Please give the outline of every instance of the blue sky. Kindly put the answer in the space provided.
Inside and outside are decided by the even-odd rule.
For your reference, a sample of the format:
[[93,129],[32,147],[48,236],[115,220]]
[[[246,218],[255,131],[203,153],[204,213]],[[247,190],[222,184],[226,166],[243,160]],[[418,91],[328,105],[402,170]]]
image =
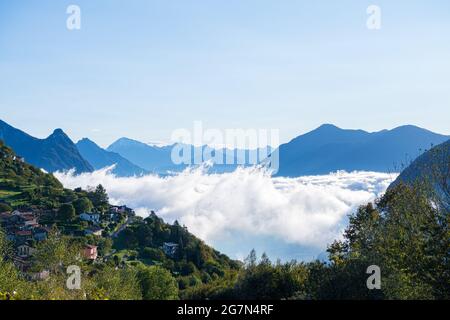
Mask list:
[[[237,0],[219,1],[197,0],[79,0],[65,1],[43,0],[0,1],[0,118],[38,137],[46,137],[55,127],[61,127],[75,140],[87,136],[104,147],[123,135],[144,141],[168,140],[174,128],[192,128],[194,120],[201,120],[206,128],[280,128],[281,143],[325,123],[332,123],[345,128],[360,128],[373,131],[405,124],[415,124],[440,133],[450,134],[450,3],[446,1],[363,1]],[[382,8],[382,30],[371,31],[366,28],[366,8],[373,3]],[[69,31],[66,27],[66,7],[75,3],[81,7],[81,30]]]

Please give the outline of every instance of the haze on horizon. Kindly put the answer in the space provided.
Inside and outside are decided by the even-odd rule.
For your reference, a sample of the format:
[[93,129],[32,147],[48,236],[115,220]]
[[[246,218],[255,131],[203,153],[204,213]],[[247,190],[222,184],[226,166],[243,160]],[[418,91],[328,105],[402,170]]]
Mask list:
[[[210,2],[196,0],[154,1],[134,0],[126,3],[116,0],[60,2],[45,0],[32,2],[0,2],[0,101],[1,119],[37,137],[46,137],[55,128],[63,128],[74,141],[87,136],[104,147],[123,135],[143,142],[168,141],[173,130],[180,128],[191,129],[194,121],[201,120],[207,128],[231,128],[280,129],[280,142],[283,143],[324,123],[332,123],[343,128],[374,131],[412,124],[443,134],[449,134],[450,102],[450,41],[450,2],[437,0],[420,3],[405,1],[375,1],[382,11],[382,29],[375,31],[366,29],[367,7],[374,3],[348,0],[342,3],[295,1],[276,2],[265,0]],[[77,4],[81,9],[81,30],[69,31],[66,26],[68,4]]]

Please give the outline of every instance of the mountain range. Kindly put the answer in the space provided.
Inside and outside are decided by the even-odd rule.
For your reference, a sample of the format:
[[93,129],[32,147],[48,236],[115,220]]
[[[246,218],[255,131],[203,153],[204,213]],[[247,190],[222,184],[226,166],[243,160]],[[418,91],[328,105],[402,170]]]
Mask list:
[[17,154],[24,158],[29,163],[50,172],[54,172],[60,170],[66,170],[75,169],[76,173],[87,172],[92,172],[94,169],[89,162],[84,159],[71,139],[60,129],[56,129],[51,135],[44,139],[35,138],[24,132],[11,126],[0,119],[0,139],[7,145],[13,148]]
[[353,171],[357,170],[387,172],[398,172],[423,152],[428,149],[449,139],[449,136],[442,135],[411,125],[403,126],[393,129],[370,133],[362,130],[350,130],[342,129],[330,124],[325,124],[314,130],[298,137],[287,143],[280,146],[278,150],[280,162],[278,176],[297,177],[295,176],[325,174],[339,170]]
[[[427,150],[448,140],[449,136],[442,135],[411,125],[404,126],[372,133],[361,130],[352,130],[342,129],[330,124],[325,124],[312,131],[297,137],[277,149],[279,156],[279,170],[275,176],[295,177],[305,175],[327,174],[339,170],[353,171],[357,170],[387,172],[398,172]],[[149,173],[166,174],[170,171],[180,171],[186,168],[187,164],[173,164],[171,156],[174,145],[166,146],[153,146],[127,138],[120,138],[105,149],[102,148],[86,137],[75,144],[61,129],[56,129],[47,139],[38,139],[0,120],[0,138],[28,162],[49,172],[61,171],[75,169],[77,173],[88,172],[114,165],[113,173],[119,176],[137,176]],[[259,150],[217,149],[211,152],[230,153],[234,164],[214,164],[210,172],[219,173],[232,171],[251,156],[255,156]],[[203,153],[207,146],[182,145],[191,151],[191,162],[195,152]],[[268,159],[257,159],[263,162]]]
[[[210,173],[216,173],[233,172],[239,165],[248,166],[252,164],[256,164],[263,159],[258,158],[258,154],[261,149],[255,149],[247,150],[243,149],[211,148],[206,145],[200,146],[196,146],[184,144],[174,144],[166,146],[154,146],[127,138],[120,138],[106,149],[109,151],[115,152],[135,163],[141,167],[151,172],[159,174],[164,174],[170,171],[178,172],[184,170],[188,164],[175,164],[172,160],[172,149],[176,146],[189,152],[189,156],[187,156],[189,163],[196,165],[201,164],[195,161],[195,154],[206,155],[211,154],[212,159],[217,155],[218,162],[212,161],[214,165],[209,170]],[[248,159],[257,159],[253,163]],[[271,148],[265,155],[270,154]],[[231,158],[230,164],[226,161]]]
[[114,165],[114,170],[113,168],[112,173],[118,176],[124,177],[135,176],[140,176],[148,173],[148,171],[139,167],[115,152],[111,152],[103,149],[94,142],[88,139],[89,138],[84,138],[77,142],[76,145],[79,151],[84,158],[97,170]]
[[119,139],[106,148],[107,151],[116,153],[148,171],[155,173],[164,173],[170,170],[182,170],[184,166],[175,165],[171,160],[171,154],[173,145],[160,147],[154,146],[124,137]]

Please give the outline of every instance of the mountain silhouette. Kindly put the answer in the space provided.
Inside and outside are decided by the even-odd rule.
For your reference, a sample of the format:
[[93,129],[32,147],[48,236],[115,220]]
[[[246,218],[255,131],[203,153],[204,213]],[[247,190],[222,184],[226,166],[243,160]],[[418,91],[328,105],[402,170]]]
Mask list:
[[307,175],[327,174],[339,170],[353,171],[358,170],[386,172],[397,172],[407,163],[412,161],[426,149],[445,141],[450,137],[442,135],[411,125],[402,126],[394,129],[370,133],[362,130],[350,130],[342,129],[330,124],[325,124],[312,131],[297,137],[288,143],[281,145],[278,150],[279,154],[279,169],[277,176],[293,177]]
[[115,152],[138,166],[148,171],[155,173],[164,173],[168,170],[183,169],[186,166],[174,165],[171,159],[172,146],[167,146],[159,147],[153,146],[131,139],[124,137],[119,139],[110,145],[106,150],[111,152]]
[[93,171],[93,167],[82,157],[74,143],[71,140],[61,129],[56,129],[50,136],[45,139],[40,139],[33,137],[22,131],[13,127],[0,119],[0,139],[8,146],[14,149],[17,154],[25,159],[29,163],[50,172],[70,170],[75,169],[76,173],[89,172]]
[[405,168],[389,188],[396,186],[401,183],[412,185],[417,182],[420,183],[426,182],[430,184],[436,195],[440,198],[447,208],[450,208],[450,140],[449,140],[432,148],[425,152]]
[[109,151],[103,149],[95,143],[87,138],[85,138],[77,142],[76,146],[81,154],[94,168],[96,170],[115,165],[115,166],[112,172],[113,173],[118,176],[124,177],[135,176],[139,176],[147,173],[147,171],[132,163],[117,153]]
[[[127,138],[121,138],[109,146],[106,150],[118,153],[123,157],[149,171],[160,174],[164,174],[170,171],[177,172],[185,169],[188,165],[184,164],[175,164],[172,159],[172,151],[175,146],[180,147],[177,149],[189,150],[190,156],[189,165],[199,165],[205,160],[205,157],[210,157],[213,166],[208,169],[208,173],[219,173],[232,172],[239,166],[249,166],[258,164],[258,159],[263,160],[273,149],[261,148],[264,152],[264,158],[260,159],[260,149],[254,149],[250,150],[242,149],[213,148],[206,145],[200,146],[195,146],[187,144],[174,144],[166,146],[153,146],[134,140]],[[196,154],[201,159],[196,161]]]

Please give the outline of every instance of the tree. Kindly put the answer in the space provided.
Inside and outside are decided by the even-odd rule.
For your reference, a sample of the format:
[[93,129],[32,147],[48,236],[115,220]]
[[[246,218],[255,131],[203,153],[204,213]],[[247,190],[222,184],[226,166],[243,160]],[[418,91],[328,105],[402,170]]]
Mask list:
[[130,268],[118,269],[108,266],[99,271],[93,278],[93,287],[88,295],[90,299],[94,298],[94,293],[102,292],[105,298],[115,300],[138,300],[142,299],[141,292],[136,270]]
[[163,251],[161,249],[157,248],[145,247],[142,252],[142,257],[144,258],[162,262],[163,261],[165,260],[165,255]]
[[102,256],[104,256],[111,252],[113,244],[113,240],[111,238],[107,237],[106,238],[102,237],[98,242],[98,246],[99,254]]
[[177,283],[175,279],[168,270],[158,266],[153,266],[149,267],[141,267],[138,273],[138,278],[141,286],[142,294],[144,300],[174,300],[178,299],[178,288]]
[[60,235],[57,229],[53,227],[49,234],[47,239],[37,245],[37,250],[33,257],[35,263],[36,271],[49,270],[53,273],[62,272],[63,270],[63,266],[68,266],[72,264],[77,264],[80,254],[81,249],[79,245],[68,238]]
[[[385,195],[376,202],[375,206],[371,204],[361,207],[349,220],[349,225],[345,233],[343,242],[336,242],[329,248],[331,267],[315,268],[317,283],[315,293],[315,298],[334,299],[368,299],[372,298],[399,299],[448,299],[450,295],[450,250],[449,216],[447,209],[434,205],[430,197],[429,188],[421,180],[411,186],[401,184],[387,191]],[[371,265],[378,265],[382,271],[382,290],[368,291],[365,284],[367,277],[364,271]]]
[[9,263],[6,259],[10,257],[11,253],[11,248],[8,242],[2,229],[0,227],[0,300],[9,298],[13,292],[18,290],[21,283],[19,280],[19,275],[18,271],[10,261]]
[[191,262],[180,261],[178,269],[179,268],[181,275],[185,276],[190,275],[196,272],[197,270],[196,266]]
[[25,288],[27,284],[21,278],[18,270],[13,263],[0,260],[0,300],[7,299],[21,299],[26,292]]
[[94,207],[90,199],[86,197],[82,197],[73,202],[73,205],[75,209],[77,215],[84,213],[88,212],[86,213],[92,212],[92,210]]
[[5,212],[11,212],[12,210],[11,206],[7,205],[9,204],[4,203],[0,203],[0,213]]
[[75,214],[75,209],[72,204],[63,204],[59,209],[58,214],[58,218],[63,221],[68,222],[69,222],[75,219],[76,215]]
[[253,249],[246,260],[246,264],[241,271],[237,282],[235,286],[235,298],[244,299],[286,299],[292,297],[298,292],[304,291],[305,283],[307,276],[307,270],[304,264],[298,264],[294,262],[282,264],[280,263],[272,264],[265,253],[258,264],[256,254]]
[[104,212],[108,209],[109,203],[109,199],[105,188],[100,184],[99,184],[94,191],[89,193],[89,197],[93,204],[95,208],[99,211]]

